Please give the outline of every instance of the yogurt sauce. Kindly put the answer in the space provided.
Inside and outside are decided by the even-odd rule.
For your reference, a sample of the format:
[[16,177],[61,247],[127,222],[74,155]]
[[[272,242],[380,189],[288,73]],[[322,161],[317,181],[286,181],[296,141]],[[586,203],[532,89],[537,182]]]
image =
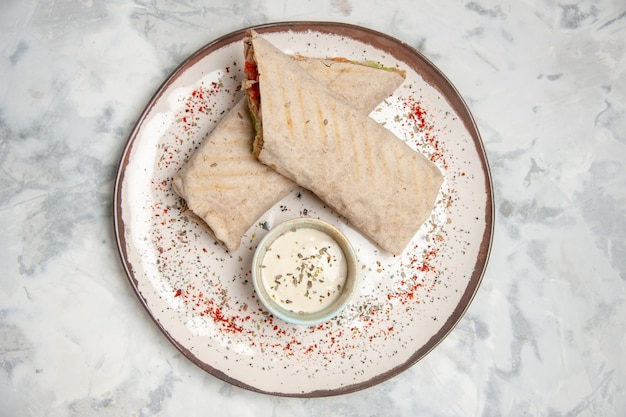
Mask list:
[[287,310],[298,313],[311,313],[319,311],[331,304],[340,296],[346,279],[347,271],[347,263],[342,249],[334,239],[325,233],[316,229],[308,228],[296,228],[288,231],[277,237],[267,249],[260,266],[262,284],[275,302]]

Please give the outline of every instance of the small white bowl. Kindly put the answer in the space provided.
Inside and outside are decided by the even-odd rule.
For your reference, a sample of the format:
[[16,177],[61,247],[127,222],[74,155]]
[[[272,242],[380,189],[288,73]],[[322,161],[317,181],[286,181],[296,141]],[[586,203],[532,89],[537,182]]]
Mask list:
[[[341,312],[349,302],[355,290],[357,279],[357,265],[355,253],[348,239],[336,228],[318,219],[302,218],[284,222],[274,227],[259,243],[252,260],[252,279],[256,293],[264,307],[276,317],[293,324],[311,326],[330,320]],[[286,239],[295,239],[295,234],[291,236],[290,232],[304,233],[308,230],[312,235],[310,242],[319,236],[322,243],[328,236],[338,246],[328,251],[340,249],[340,253],[345,260],[345,280],[340,288],[333,284],[333,294],[326,299],[322,291],[315,294],[318,303],[323,304],[319,309],[310,306],[314,297],[309,293],[308,288],[313,292],[321,285],[329,285],[330,280],[324,276],[337,266],[337,258],[322,249],[310,256],[303,256],[299,253],[295,254],[283,253],[283,258],[279,256],[277,245],[273,246],[280,237],[284,243]],[[293,300],[278,300],[277,288],[283,288],[287,291],[292,290],[298,293]],[[279,268],[279,261],[281,269],[287,267],[290,272],[270,277],[269,273],[275,268]],[[292,268],[286,259],[296,259]],[[313,248],[309,246],[309,251],[318,250],[317,246]],[[268,279],[283,279],[269,283]],[[289,246],[295,250],[300,250],[295,246]],[[330,295],[330,290],[326,289],[326,294]],[[304,291],[308,297],[304,299]],[[268,275],[264,281],[264,274]],[[329,266],[324,270],[325,265]]]

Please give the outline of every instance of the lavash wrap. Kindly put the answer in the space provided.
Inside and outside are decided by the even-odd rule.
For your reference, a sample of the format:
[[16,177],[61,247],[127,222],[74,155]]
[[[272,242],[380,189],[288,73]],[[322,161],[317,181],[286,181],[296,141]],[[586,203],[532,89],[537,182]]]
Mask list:
[[256,32],[249,30],[244,41],[245,55],[255,62],[259,78],[245,84],[249,99],[254,88],[260,92],[260,113],[255,115],[260,127],[255,138],[255,151],[259,161],[317,195],[325,203],[347,219],[350,224],[386,251],[397,254],[402,252],[431,213],[443,179],[441,172],[428,158],[413,149],[373,119],[355,109],[352,105],[314,78],[295,62]]
[[[231,252],[239,248],[244,235],[259,219],[269,209],[298,186],[294,182],[259,162],[252,153],[254,132],[246,99],[242,98],[223,118],[217,126],[204,137],[198,148],[173,179],[172,188],[184,201],[184,214],[202,227],[221,245]],[[404,80],[404,74],[399,71],[389,71],[338,59],[316,59],[286,55],[287,59],[333,90],[363,114],[367,114],[392,93]]]

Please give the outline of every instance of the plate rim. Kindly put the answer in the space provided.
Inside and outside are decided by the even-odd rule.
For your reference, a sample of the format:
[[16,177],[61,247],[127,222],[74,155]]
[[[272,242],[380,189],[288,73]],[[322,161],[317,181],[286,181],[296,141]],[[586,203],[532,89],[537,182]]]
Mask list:
[[[148,101],[129,134],[118,162],[112,196],[112,217],[118,255],[128,280],[136,296],[151,320],[180,353],[197,366],[217,378],[232,385],[255,392],[276,396],[309,398],[342,395],[369,388],[391,379],[410,368],[436,348],[455,328],[469,308],[480,287],[488,265],[494,238],[495,206],[492,177],[487,155],[481,136],[474,118],[461,94],[443,72],[421,52],[405,42],[385,33],[366,27],[349,23],[325,21],[302,20],[275,22],[249,26],[229,32],[205,44],[190,55],[171,72],[166,77]],[[342,35],[370,45],[389,54],[415,69],[409,62],[418,59],[425,64],[419,73],[429,85],[439,91],[458,115],[471,138],[479,158],[482,171],[485,177],[485,226],[473,271],[464,292],[444,324],[430,339],[403,362],[367,380],[330,390],[316,390],[299,393],[267,391],[241,381],[202,361],[171,335],[168,331],[152,313],[147,301],[138,289],[139,283],[133,272],[128,255],[125,232],[126,228],[122,216],[122,187],[130,157],[138,135],[152,109],[171,84],[188,69],[212,52],[242,39],[247,29],[253,29],[262,34],[293,31],[298,32],[313,31],[326,34]],[[375,46],[370,42],[373,37],[378,41]],[[408,62],[400,57],[411,58]]]

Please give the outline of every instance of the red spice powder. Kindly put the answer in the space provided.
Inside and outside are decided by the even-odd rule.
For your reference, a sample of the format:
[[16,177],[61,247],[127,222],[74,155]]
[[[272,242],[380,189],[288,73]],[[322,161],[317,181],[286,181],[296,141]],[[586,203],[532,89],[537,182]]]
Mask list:
[[432,162],[437,163],[442,169],[448,169],[449,166],[444,155],[445,151],[437,136],[437,131],[434,116],[428,111],[426,106],[419,99],[415,99],[413,96],[409,96],[402,104],[402,109],[405,113],[406,122],[401,125],[409,127],[409,139],[412,139],[420,152],[427,156]]
[[438,257],[439,249],[429,245],[422,251],[421,256],[411,257],[408,264],[402,264],[401,268],[407,272],[407,277],[401,280],[398,290],[387,295],[387,300],[397,299],[403,305],[409,302],[420,302],[419,295],[419,291],[423,291],[430,292],[434,285],[435,280],[427,280],[427,274],[436,274],[436,268],[433,261]]
[[179,289],[175,289],[175,297],[182,296],[185,304],[191,306],[191,311],[196,313],[200,317],[208,316],[212,319],[214,323],[219,324],[222,330],[228,333],[241,333],[243,330],[243,322],[250,320],[250,315],[242,316],[237,315],[232,317],[227,317],[220,306],[218,306],[212,297],[205,297],[204,292],[196,292],[194,286],[190,284],[185,290]]

